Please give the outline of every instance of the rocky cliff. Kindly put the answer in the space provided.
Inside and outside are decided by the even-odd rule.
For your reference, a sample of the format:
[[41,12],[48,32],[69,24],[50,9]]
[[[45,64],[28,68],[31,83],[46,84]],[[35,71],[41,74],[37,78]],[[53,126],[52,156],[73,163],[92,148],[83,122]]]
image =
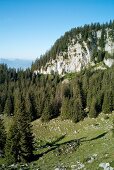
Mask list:
[[[77,72],[84,68],[89,66],[92,65],[92,66],[99,62],[101,62],[105,65],[109,67],[111,67],[114,63],[114,43],[113,36],[114,30],[108,27],[103,28],[101,27],[98,31],[94,30],[90,31],[85,39],[82,37],[84,37],[81,32],[78,34],[73,34],[76,35],[72,37],[68,36],[70,37],[66,47],[65,50],[63,49],[60,50],[59,53],[53,54],[56,56],[50,56],[47,62],[39,68],[34,71],[37,75],[37,73],[48,74],[55,73],[62,74],[74,72]],[[86,32],[83,34],[87,34]]]

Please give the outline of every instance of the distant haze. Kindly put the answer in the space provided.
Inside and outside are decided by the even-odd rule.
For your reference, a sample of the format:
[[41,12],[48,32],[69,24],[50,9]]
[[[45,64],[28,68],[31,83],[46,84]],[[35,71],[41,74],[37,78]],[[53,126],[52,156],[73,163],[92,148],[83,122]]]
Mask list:
[[33,60],[29,60],[15,59],[7,59],[1,58],[0,60],[0,64],[7,64],[8,67],[14,68],[19,69],[17,68],[25,69],[29,67],[31,67],[32,61]]

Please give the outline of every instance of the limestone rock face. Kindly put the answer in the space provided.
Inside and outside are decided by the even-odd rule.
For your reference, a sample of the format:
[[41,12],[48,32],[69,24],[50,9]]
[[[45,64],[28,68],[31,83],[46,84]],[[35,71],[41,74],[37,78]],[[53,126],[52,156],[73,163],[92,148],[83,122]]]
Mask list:
[[[73,45],[69,45],[68,48],[68,52],[64,53],[63,54],[56,57],[56,60],[53,60],[46,64],[45,68],[42,67],[40,71],[38,72],[45,74],[50,74],[52,72],[58,72],[58,74],[62,74],[67,73],[79,71],[87,65],[90,61],[90,56],[91,58],[90,52],[85,42],[84,43],[84,47],[86,48],[82,49],[82,47],[77,41],[77,43]],[[65,60],[64,56],[67,55],[67,57]]]
[[[37,73],[46,74],[56,73],[56,72],[61,75],[67,73],[75,72],[79,72],[82,69],[86,67],[88,67],[88,65],[95,65],[95,63],[91,62],[91,58],[94,47],[94,44],[92,44],[90,48],[90,46],[88,46],[87,42],[83,41],[84,42],[80,42],[80,40],[75,41],[75,39],[72,39],[70,43],[69,42],[68,47],[66,51],[62,51],[58,54],[60,55],[56,55],[56,59],[55,60],[51,59],[50,60],[44,67],[42,66],[40,70],[35,70],[34,73],[37,74]],[[107,37],[105,41],[105,46],[104,50],[110,54],[114,54],[114,43],[109,36],[108,33],[111,30],[106,30],[107,32]],[[114,59],[108,58],[110,59],[104,59],[104,63],[109,67],[111,67],[114,63]],[[99,31],[96,34],[97,38],[97,42],[101,37],[101,31]],[[98,50],[100,50],[100,47],[98,46]],[[78,35],[78,37],[81,37],[81,35]],[[97,43],[98,45],[98,41]]]

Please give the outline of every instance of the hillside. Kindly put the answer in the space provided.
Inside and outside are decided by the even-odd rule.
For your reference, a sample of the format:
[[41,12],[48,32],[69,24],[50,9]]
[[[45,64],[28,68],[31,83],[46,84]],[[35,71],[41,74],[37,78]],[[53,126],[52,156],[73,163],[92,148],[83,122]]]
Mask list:
[[[114,59],[114,40],[113,31],[114,22],[110,22],[109,24],[95,24],[74,29],[67,33],[57,41],[49,52],[48,52],[33,64],[32,67],[25,70],[10,68],[5,64],[0,64],[0,169],[3,170],[21,169],[44,170],[76,170],[80,169],[87,170],[113,170],[114,164],[113,154],[114,132],[114,67],[113,63]],[[68,67],[70,68],[65,71],[64,69]],[[56,63],[57,69],[55,70],[55,64]],[[79,63],[79,67],[75,65]],[[53,70],[52,67],[52,61],[53,63]]]
[[[113,151],[114,135],[113,127],[114,111],[112,114],[108,115],[102,113],[95,119],[86,118],[82,121],[76,124],[69,120],[62,121],[60,117],[56,119],[52,120],[48,123],[42,123],[40,119],[38,119],[32,122],[33,128],[33,132],[35,136],[35,144],[36,152],[35,150],[36,159],[29,164],[14,165],[2,168],[3,169],[7,168],[8,169],[14,168],[18,170],[19,168],[29,170],[37,170],[35,169],[44,170],[80,170],[78,169],[87,170],[110,170],[114,169],[114,158],[113,160],[114,155]],[[5,125],[8,130],[10,124],[12,124],[11,119],[4,117]],[[3,167],[1,163],[4,164],[5,159],[0,159],[0,168]]]
[[[49,51],[45,53],[46,54],[42,56],[33,63],[32,68],[35,72],[36,74],[39,73],[48,74],[55,73],[62,74],[81,71],[82,69],[91,65],[91,66],[95,65],[100,62],[104,63],[106,66],[111,67],[114,63],[114,20],[112,23],[110,20],[110,23],[103,24],[101,25],[98,23],[93,24],[89,25],[85,25],[84,27],[80,27],[72,29],[59,39],[58,39]],[[105,66],[99,68],[103,69],[107,68]]]

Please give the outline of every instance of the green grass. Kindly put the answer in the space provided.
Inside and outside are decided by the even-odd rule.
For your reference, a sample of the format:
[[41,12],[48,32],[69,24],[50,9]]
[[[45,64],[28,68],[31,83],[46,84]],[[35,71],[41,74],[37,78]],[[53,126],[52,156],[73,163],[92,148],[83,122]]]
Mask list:
[[[86,118],[85,120],[76,124],[69,120],[61,121],[61,119],[59,118],[52,120],[48,123],[43,123],[42,124],[40,120],[37,120],[32,123],[33,125],[33,131],[35,136],[36,142],[36,147],[38,147],[37,152],[36,150],[35,154],[40,155],[39,158],[34,163],[36,167],[39,167],[44,170],[49,169],[47,170],[56,169],[54,168],[58,166],[66,167],[66,169],[72,169],[72,165],[78,166],[78,161],[83,164],[86,168],[88,170],[95,170],[100,169],[99,164],[103,162],[108,162],[114,164],[113,159],[114,161],[114,140],[111,129],[112,129],[112,121],[114,116],[114,112],[111,116],[110,114],[108,119],[105,119],[106,116],[102,114],[97,118],[95,119]],[[78,139],[79,143],[78,147],[76,144],[73,148],[69,146],[77,143],[77,139]],[[92,163],[87,162],[95,155],[95,157]]]
[[[109,162],[112,167],[114,167],[114,138],[112,134],[112,124],[114,117],[114,112],[107,117],[107,116],[103,114],[100,114],[98,118],[94,119],[86,118],[82,121],[76,124],[69,120],[62,121],[60,118],[55,118],[57,119],[52,120],[48,123],[42,123],[40,119],[36,120],[32,123],[33,127],[33,131],[35,138],[35,145],[36,151],[33,153],[37,156],[36,157],[34,161],[30,163],[30,169],[33,170],[39,169],[44,170],[53,170],[57,167],[61,167],[64,169],[71,170],[78,168],[80,163],[81,164],[82,164],[86,170],[98,170],[103,169],[99,167],[100,162],[101,163],[105,163]],[[8,119],[7,117],[4,117],[5,125],[8,131],[8,129],[12,122],[12,119]],[[4,163],[4,159],[0,159],[0,164]],[[91,163],[91,157],[95,159]]]

